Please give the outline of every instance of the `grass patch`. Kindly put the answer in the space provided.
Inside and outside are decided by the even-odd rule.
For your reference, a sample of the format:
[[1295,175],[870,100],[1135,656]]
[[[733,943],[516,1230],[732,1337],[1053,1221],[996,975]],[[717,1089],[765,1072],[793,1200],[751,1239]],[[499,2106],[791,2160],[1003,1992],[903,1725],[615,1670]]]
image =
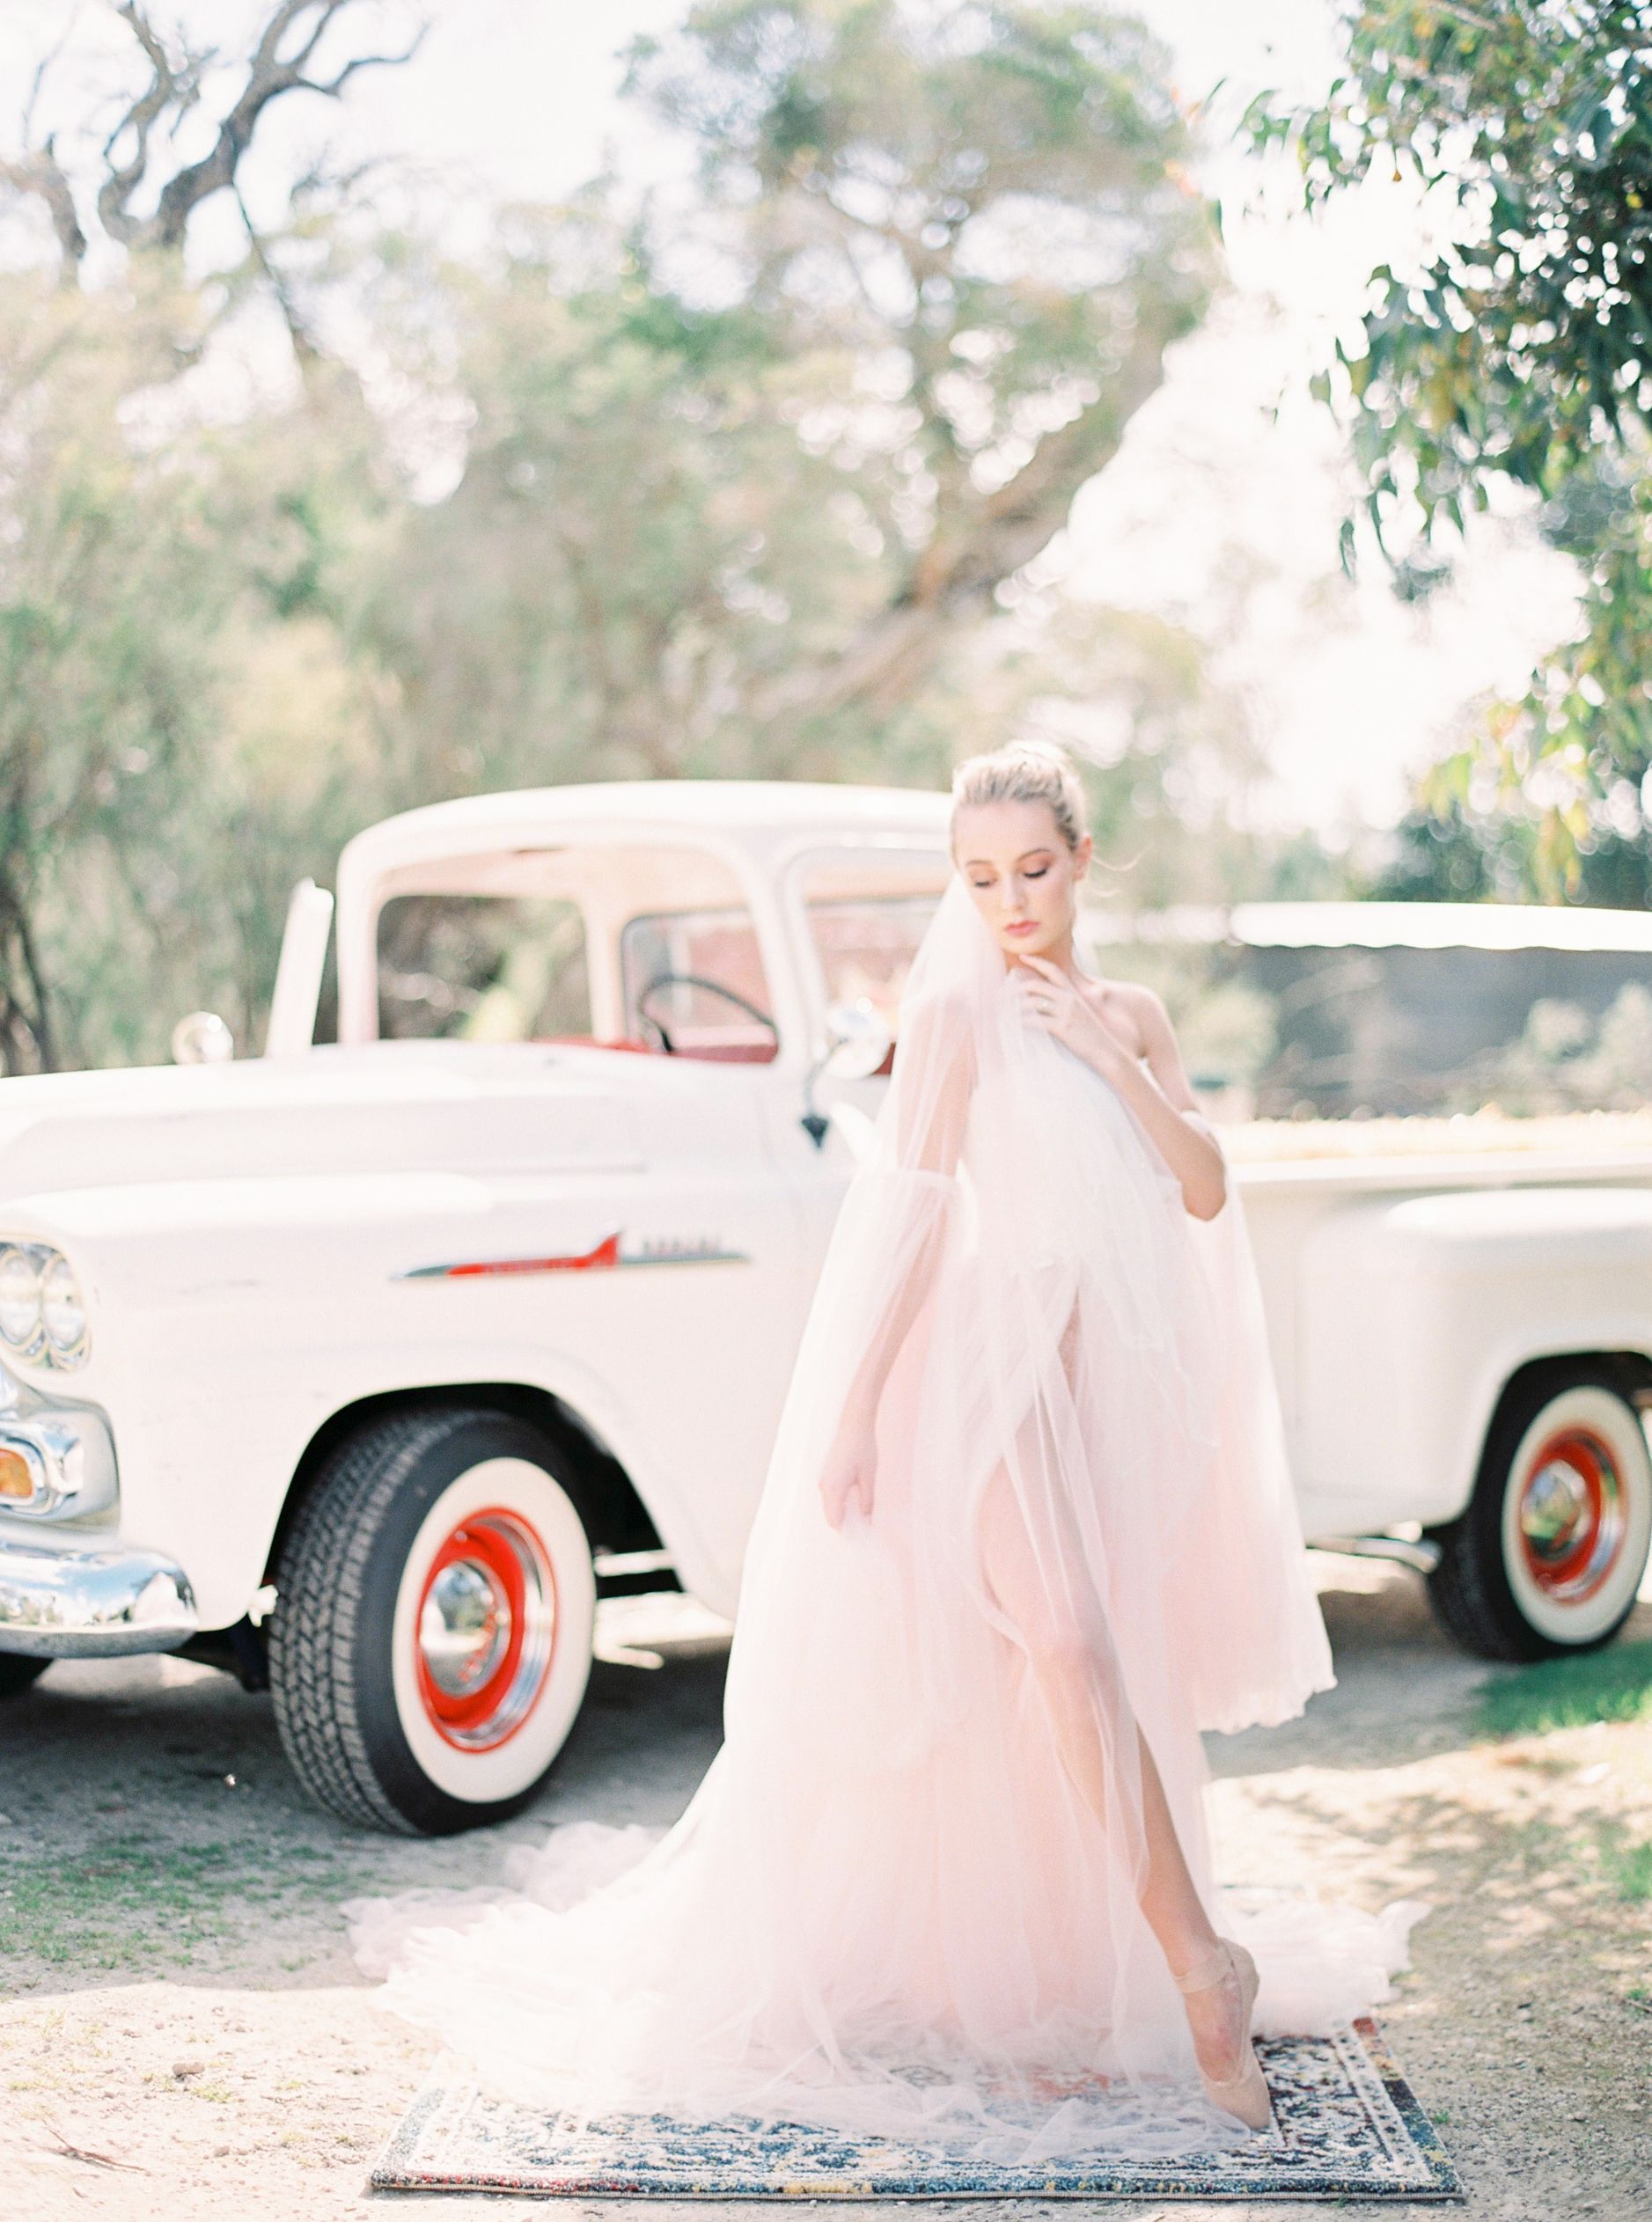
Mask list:
[[1606,1721],[1652,1720],[1652,1642],[1612,1645],[1599,1651],[1543,1661],[1489,1683],[1479,1694],[1482,1724],[1492,1734],[1509,1735],[1543,1734]]
[[1644,1903],[1652,1899],[1652,1843],[1624,1844],[1604,1837],[1601,1844],[1601,1865],[1619,1901],[1627,1903]]
[[252,1920],[278,1917],[283,1902],[303,1895],[333,1896],[341,1881],[332,1859],[310,1847],[234,1844],[220,1841],[179,1844],[158,1841],[144,1831],[92,1842],[48,1861],[35,1854],[0,1858],[0,1925],[10,1954],[50,1969],[69,1967],[128,1973],[187,1962],[203,1947],[220,1942]]

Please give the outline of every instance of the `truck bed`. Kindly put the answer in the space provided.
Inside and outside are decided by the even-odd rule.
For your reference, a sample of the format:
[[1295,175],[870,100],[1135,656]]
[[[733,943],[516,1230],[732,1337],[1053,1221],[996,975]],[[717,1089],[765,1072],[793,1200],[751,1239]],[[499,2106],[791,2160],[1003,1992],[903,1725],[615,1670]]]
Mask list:
[[1652,1179],[1652,1111],[1581,1112],[1521,1118],[1488,1111],[1455,1116],[1329,1120],[1254,1120],[1222,1126],[1222,1140],[1246,1192],[1278,1185],[1344,1184],[1360,1187],[1480,1186],[1553,1180],[1568,1183]]

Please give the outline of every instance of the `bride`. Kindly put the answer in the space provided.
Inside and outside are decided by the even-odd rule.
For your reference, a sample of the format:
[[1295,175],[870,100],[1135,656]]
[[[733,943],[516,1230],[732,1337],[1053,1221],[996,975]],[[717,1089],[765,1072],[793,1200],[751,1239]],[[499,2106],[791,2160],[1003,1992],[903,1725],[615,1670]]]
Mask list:
[[1266,2027],[1319,2029],[1383,1997],[1405,1942],[1393,1920],[1287,1904],[1243,1929],[1211,1876],[1200,1733],[1287,1720],[1333,1676],[1289,1487],[1249,1245],[1217,1139],[1197,1114],[1167,1016],[1149,992],[1087,975],[1074,952],[1077,898],[1092,849],[1076,775],[1056,751],[1017,744],[963,764],[954,778],[953,876],[921,942],[902,1000],[893,1078],[837,1221],[789,1392],[745,1558],[719,1752],[683,1815],[665,1834],[576,1822],[515,1861],[514,1889],[355,1903],[355,1948],[393,2011],[442,2036],[496,2091],[577,2121],[614,2113],[794,2122],[1020,2162],[1083,2154],[1166,2158],[1267,2128],[1271,2106],[1250,2037],[1260,1979]]

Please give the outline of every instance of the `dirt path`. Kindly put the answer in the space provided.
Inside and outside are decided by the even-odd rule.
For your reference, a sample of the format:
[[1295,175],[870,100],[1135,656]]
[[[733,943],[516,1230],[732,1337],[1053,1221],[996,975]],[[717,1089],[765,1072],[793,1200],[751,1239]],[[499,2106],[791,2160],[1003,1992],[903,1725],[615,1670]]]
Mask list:
[[[0,2021],[0,2177],[6,2222],[107,2217],[128,2222],[497,2215],[546,2217],[542,2202],[366,2196],[366,2169],[422,2078],[430,2047],[375,2010],[345,1951],[338,1903],[359,1892],[494,1881],[502,1844],[569,1818],[667,1822],[682,1806],[718,1742],[723,1644],[716,1626],[679,1599],[605,1607],[605,1661],[557,1780],[532,1815],[498,1831],[436,1844],[356,1836],[309,1808],[282,1763],[268,1705],[209,1670],[170,1661],[59,1667],[0,1718],[0,1934],[7,1998]],[[1479,1726],[1477,1694],[1487,1671],[1445,1646],[1410,1575],[1329,1558],[1318,1562],[1341,1682],[1301,1723],[1211,1744],[1218,1841],[1230,1881],[1303,1882],[1373,1907],[1399,1894],[1428,1898],[1436,1910],[1414,1934],[1415,1969],[1384,2015],[1397,2051],[1469,2182],[1471,2222],[1647,2222],[1652,2209],[1652,1724],[1597,1726],[1494,1741]],[[1120,2222],[1193,2222],[1237,2209],[1118,2206]],[[1345,2213],[1420,2217],[1440,2209],[1348,2206]],[[1302,2208],[1247,2207],[1245,2213],[1301,2222]],[[648,2222],[676,2222],[676,2205],[650,2202]],[[1634,1636],[1652,1638],[1652,1606],[1641,1606]],[[955,2209],[962,2222],[987,2222],[974,2202]]]

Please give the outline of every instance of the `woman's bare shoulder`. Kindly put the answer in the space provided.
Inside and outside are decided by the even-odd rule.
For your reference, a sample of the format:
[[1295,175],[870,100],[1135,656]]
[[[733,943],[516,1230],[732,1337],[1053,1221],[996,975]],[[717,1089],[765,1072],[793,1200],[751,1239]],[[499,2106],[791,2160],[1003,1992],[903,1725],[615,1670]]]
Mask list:
[[1116,991],[1123,1000],[1115,1008],[1114,1025],[1133,1034],[1136,1054],[1143,1060],[1175,1109],[1193,1112],[1198,1106],[1186,1069],[1174,1027],[1163,1001],[1153,990],[1135,983],[1120,983]]
[[1115,1023],[1126,1023],[1137,1038],[1138,1054],[1146,1054],[1154,1043],[1175,1038],[1164,1003],[1155,991],[1139,983],[1105,979],[1098,982],[1107,1010]]

